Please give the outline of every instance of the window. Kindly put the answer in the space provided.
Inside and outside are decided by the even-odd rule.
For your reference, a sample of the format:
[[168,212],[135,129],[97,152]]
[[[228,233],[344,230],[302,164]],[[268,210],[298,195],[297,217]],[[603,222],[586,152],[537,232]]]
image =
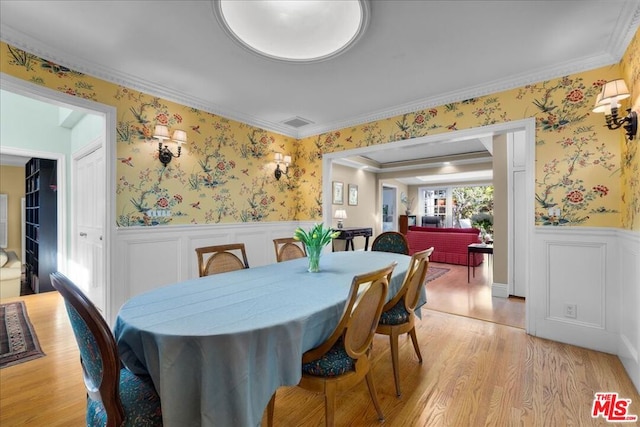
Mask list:
[[426,216],[431,216],[440,218],[440,227],[459,227],[473,223],[474,215],[481,213],[488,213],[492,218],[493,212],[493,185],[471,185],[469,186],[454,186],[442,188],[420,188],[419,192],[420,196],[421,215]]
[[448,203],[448,190],[446,189],[424,189],[421,193],[423,201],[423,207],[422,214],[426,216],[431,216],[440,218],[440,224],[443,226],[447,226],[447,219],[450,203]]

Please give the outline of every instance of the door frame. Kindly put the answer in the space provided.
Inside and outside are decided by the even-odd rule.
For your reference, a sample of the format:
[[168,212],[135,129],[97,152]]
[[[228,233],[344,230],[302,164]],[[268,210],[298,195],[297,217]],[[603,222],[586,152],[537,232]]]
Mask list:
[[[373,151],[424,144],[442,144],[453,143],[464,139],[493,136],[521,131],[525,132],[524,163],[525,182],[524,186],[526,201],[524,227],[525,242],[523,243],[524,253],[525,301],[525,331],[532,336],[536,334],[535,322],[536,302],[535,290],[531,282],[531,267],[533,252],[533,239],[535,227],[535,208],[534,204],[535,188],[535,118],[528,118],[519,120],[480,127],[467,129],[405,140],[400,140],[382,144],[324,154],[322,160],[322,194],[331,194],[331,181],[332,163],[341,158],[362,155]],[[331,218],[331,200],[323,197],[322,215],[325,220]],[[509,236],[509,247],[512,247],[512,236]],[[510,193],[507,198],[511,199],[512,195]],[[509,260],[510,265],[513,260]]]
[[[384,193],[385,189],[393,190],[394,194],[393,207],[393,212],[394,212],[392,221],[393,225],[393,231],[398,231],[398,221],[400,213],[398,210],[398,187],[394,185],[387,183],[382,182],[380,189],[381,192],[380,197],[380,203],[379,203],[381,211],[384,204]],[[383,229],[384,225],[384,217],[380,227],[381,231],[386,231]]]
[[[91,114],[102,116],[104,125],[101,137],[104,142],[105,168],[105,184],[106,206],[104,229],[103,282],[105,286],[106,298],[105,302],[106,310],[104,314],[106,319],[112,319],[118,307],[112,307],[114,291],[110,285],[113,274],[114,245],[116,232],[115,219],[115,173],[117,109],[112,106],[81,98],[31,83],[4,73],[0,73],[0,89],[45,102],[67,108],[84,111]],[[64,190],[58,194],[58,216],[59,234],[58,245],[59,251],[58,268],[63,271],[67,271],[68,263],[67,244],[68,240],[67,221],[67,196]],[[61,160],[58,164],[58,182],[67,182],[65,154],[37,152],[37,156],[48,158],[54,157]],[[30,155],[36,151],[9,147],[0,146],[0,154]]]

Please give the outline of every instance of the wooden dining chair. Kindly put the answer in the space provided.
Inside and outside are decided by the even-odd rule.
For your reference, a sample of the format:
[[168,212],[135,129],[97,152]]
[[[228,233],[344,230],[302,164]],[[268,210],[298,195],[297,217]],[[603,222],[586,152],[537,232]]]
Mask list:
[[300,258],[307,256],[305,246],[299,241],[293,238],[277,238],[273,240],[276,254],[276,258],[277,262],[280,262]]
[[68,315],[80,352],[80,357],[87,394],[87,403],[86,422],[87,426],[104,426],[108,427],[125,426],[162,426],[162,415],[160,399],[149,376],[138,376],[121,366],[116,341],[108,325],[95,306],[77,286],[61,273],[55,272],[50,275],[52,285],[63,297]]
[[391,350],[393,371],[397,396],[401,395],[399,376],[399,361],[398,342],[399,336],[405,333],[409,333],[416,353],[421,364],[422,358],[417,340],[415,328],[415,309],[418,303],[420,295],[420,287],[424,286],[429,263],[429,257],[434,250],[432,247],[412,255],[411,259],[400,290],[391,300],[384,305],[380,320],[375,333],[389,335]]
[[[218,245],[196,248],[198,262],[199,276],[202,277],[209,275],[249,268],[244,243],[235,243],[233,244]],[[237,251],[235,254],[233,251]]]
[[[388,267],[375,271],[355,276],[352,281],[350,291],[339,323],[329,338],[317,347],[304,353],[302,359],[302,378],[298,385],[304,389],[325,394],[325,426],[330,427],[334,426],[336,399],[338,393],[351,388],[365,379],[380,421],[385,419],[378,401],[371,370],[371,363],[369,356],[374,335],[387,294],[391,275],[397,263],[393,262]],[[273,425],[275,398],[275,392],[267,406],[267,418],[269,427]]]
[[380,234],[374,239],[371,250],[374,251],[378,251],[398,253],[402,254],[409,255],[409,244],[404,234],[393,231],[388,231]]

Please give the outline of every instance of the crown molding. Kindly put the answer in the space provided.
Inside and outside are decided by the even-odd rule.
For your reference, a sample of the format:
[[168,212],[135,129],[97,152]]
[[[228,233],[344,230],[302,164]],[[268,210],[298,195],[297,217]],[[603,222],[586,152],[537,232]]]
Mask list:
[[104,67],[98,64],[69,55],[62,51],[32,38],[13,28],[5,25],[0,32],[0,40],[42,58],[64,66],[76,71],[119,85],[140,91],[150,95],[155,96],[216,115],[291,137],[297,138],[297,134],[294,129],[276,122],[269,122],[234,110],[224,109],[217,105],[199,98],[187,96],[179,92],[166,87],[154,84],[129,74],[120,72],[108,67]]
[[565,63],[531,73],[515,76],[509,79],[504,79],[477,86],[469,87],[442,95],[418,100],[391,108],[381,110],[354,118],[348,120],[307,127],[299,132],[299,139],[323,133],[352,127],[405,114],[479,97],[510,90],[530,84],[610,65],[620,62],[610,55],[604,54],[599,56],[583,58],[582,60]]
[[640,20],[640,3],[633,1],[627,1],[616,26],[621,30],[611,35],[606,51],[601,54],[582,58],[581,60],[567,62],[504,79],[462,89],[438,96],[417,100],[390,108],[375,111],[345,120],[306,126],[300,129],[294,129],[281,123],[262,120],[257,117],[233,110],[226,109],[203,99],[188,96],[164,86],[156,85],[142,79],[69,55],[38,40],[29,37],[14,28],[4,25],[0,31],[0,40],[43,58],[91,76],[210,113],[216,115],[296,139],[300,139],[332,131],[348,128],[413,112],[514,89],[526,85],[615,64],[619,62],[638,28]]

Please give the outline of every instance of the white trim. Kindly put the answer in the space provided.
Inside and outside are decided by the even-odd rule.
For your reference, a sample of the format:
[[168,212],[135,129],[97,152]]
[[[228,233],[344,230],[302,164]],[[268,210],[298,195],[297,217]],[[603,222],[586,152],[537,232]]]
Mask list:
[[613,35],[602,54],[585,57],[578,61],[557,64],[531,73],[522,73],[511,78],[466,88],[443,95],[420,99],[390,108],[375,111],[348,119],[294,129],[281,123],[264,120],[254,116],[217,105],[211,101],[191,96],[186,96],[180,91],[158,85],[135,76],[70,55],[60,48],[56,48],[33,38],[10,26],[4,25],[0,34],[0,40],[14,46],[56,63],[115,84],[121,85],[223,117],[299,139],[335,130],[343,129],[408,113],[518,88],[533,83],[582,72],[618,63],[636,32],[640,11],[635,2],[629,0],[622,11],[617,33]]
[[66,186],[59,185],[59,183],[66,181],[66,160],[64,154],[35,150],[17,148],[0,145],[0,154],[19,156],[29,158],[38,158],[56,160],[56,181],[58,184],[56,194],[57,212],[57,239],[58,269],[62,270],[66,269],[67,253],[67,228],[66,201],[67,197],[66,192]]
[[[529,118],[520,120],[482,127],[468,129],[407,140],[399,141],[324,154],[322,160],[322,191],[324,195],[331,194],[332,170],[332,163],[339,158],[360,155],[374,151],[403,146],[409,146],[421,144],[444,144],[466,139],[500,134],[519,131],[525,131],[525,197],[527,201],[525,222],[526,226],[525,239],[523,256],[525,260],[524,266],[525,270],[526,291],[525,304],[525,330],[530,334],[535,335],[535,318],[529,313],[535,310],[535,300],[529,296],[535,293],[531,287],[531,266],[533,237],[535,220],[534,214],[535,178],[534,164],[535,158],[535,118]],[[323,219],[332,218],[331,211],[331,199],[323,196]]]
[[495,283],[492,283],[491,293],[492,297],[508,298],[509,296],[509,287],[511,287],[507,284],[498,283],[494,282]]
[[[113,287],[109,286],[113,272],[116,267],[112,265],[111,261],[115,247],[113,240],[115,228],[115,174],[117,109],[112,106],[73,96],[41,86],[26,81],[0,72],[0,89],[5,90],[52,104],[104,116],[103,138],[105,142],[106,196],[105,206],[104,263],[104,282],[107,286],[107,293],[105,318],[110,319],[120,306],[113,306]],[[67,197],[64,190],[64,186],[58,186],[58,268],[63,271],[67,269],[66,262],[68,258],[67,249]],[[0,146],[0,153],[45,158],[53,158],[58,161],[58,182],[66,182],[66,170],[65,155],[56,153],[47,153],[8,147]]]

